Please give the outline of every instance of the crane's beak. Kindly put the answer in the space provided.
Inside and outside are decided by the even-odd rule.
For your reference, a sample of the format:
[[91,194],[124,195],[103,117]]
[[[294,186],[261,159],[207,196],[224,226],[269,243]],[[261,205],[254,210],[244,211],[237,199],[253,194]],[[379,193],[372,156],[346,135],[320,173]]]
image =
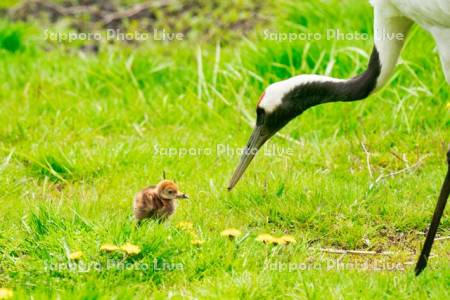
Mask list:
[[181,193],[181,192],[177,194],[176,197],[178,199],[189,199],[189,196],[187,194],[183,193]]
[[228,186],[228,190],[231,190],[237,183],[251,162],[258,151],[271,136],[271,134],[268,134],[265,129],[263,125],[257,125],[254,129],[251,136],[241,157],[241,159],[230,181]]

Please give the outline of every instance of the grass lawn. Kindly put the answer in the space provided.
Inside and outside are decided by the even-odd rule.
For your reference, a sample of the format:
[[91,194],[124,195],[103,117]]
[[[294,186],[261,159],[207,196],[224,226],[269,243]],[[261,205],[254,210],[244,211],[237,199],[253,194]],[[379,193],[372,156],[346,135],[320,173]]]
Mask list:
[[[450,240],[436,240],[428,267],[418,279],[412,273],[446,170],[445,155],[450,138],[450,96],[430,34],[414,26],[390,85],[366,100],[352,103],[331,103],[312,108],[291,123],[261,151],[232,193],[225,188],[251,131],[257,100],[267,84],[298,74],[317,73],[346,78],[364,71],[372,46],[372,11],[369,4],[361,1],[266,1],[265,18],[244,38],[223,43],[191,39],[171,42],[151,41],[142,45],[102,44],[98,53],[80,51],[70,43],[59,44],[41,39],[45,29],[34,23],[0,22],[0,287],[11,288],[17,298],[105,299],[148,298],[252,299],[323,298],[449,299],[450,293]],[[131,214],[132,199],[136,191],[163,178],[163,172],[191,197],[181,202],[172,220],[163,224],[148,222],[136,229]],[[136,256],[100,253],[101,244],[133,243],[143,250]],[[284,246],[266,245],[254,239],[261,233],[294,235],[298,243]],[[316,32],[323,38],[286,41],[267,40],[268,32]],[[326,39],[327,28],[367,34],[368,40]],[[345,255],[322,252],[323,248],[392,252],[388,255]],[[196,237],[205,243],[192,245],[193,235],[175,226],[180,222],[192,222]],[[448,208],[441,222],[438,237],[450,236],[450,222]],[[243,234],[233,242],[219,235],[225,228],[238,228]],[[75,250],[84,252],[78,263],[68,258]]]

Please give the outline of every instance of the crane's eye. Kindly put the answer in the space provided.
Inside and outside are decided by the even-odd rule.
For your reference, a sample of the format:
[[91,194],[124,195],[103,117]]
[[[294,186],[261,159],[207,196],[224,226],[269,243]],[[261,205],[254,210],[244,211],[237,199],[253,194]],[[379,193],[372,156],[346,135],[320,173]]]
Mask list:
[[264,122],[265,110],[259,107],[258,107],[256,111],[257,116],[256,120],[256,124],[258,125],[262,125]]

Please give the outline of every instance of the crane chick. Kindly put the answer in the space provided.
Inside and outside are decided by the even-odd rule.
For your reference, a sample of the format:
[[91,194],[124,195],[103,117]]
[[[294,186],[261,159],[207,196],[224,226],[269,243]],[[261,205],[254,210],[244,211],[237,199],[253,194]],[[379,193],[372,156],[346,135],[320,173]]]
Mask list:
[[164,221],[176,211],[177,199],[188,199],[187,195],[178,191],[178,187],[173,181],[167,180],[163,180],[155,186],[151,186],[144,189],[136,194],[133,205],[134,215],[139,224],[143,219],[148,218],[156,219],[160,221]]

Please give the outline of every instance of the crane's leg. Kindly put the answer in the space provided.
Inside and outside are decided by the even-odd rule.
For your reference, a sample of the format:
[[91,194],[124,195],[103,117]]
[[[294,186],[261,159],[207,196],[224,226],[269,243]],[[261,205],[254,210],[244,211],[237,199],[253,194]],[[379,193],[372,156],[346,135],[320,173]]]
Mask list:
[[447,202],[450,192],[450,149],[447,155],[448,170],[444,181],[436,207],[433,215],[429,230],[426,237],[422,250],[415,268],[415,273],[417,277],[423,270],[426,266],[437,230]]

